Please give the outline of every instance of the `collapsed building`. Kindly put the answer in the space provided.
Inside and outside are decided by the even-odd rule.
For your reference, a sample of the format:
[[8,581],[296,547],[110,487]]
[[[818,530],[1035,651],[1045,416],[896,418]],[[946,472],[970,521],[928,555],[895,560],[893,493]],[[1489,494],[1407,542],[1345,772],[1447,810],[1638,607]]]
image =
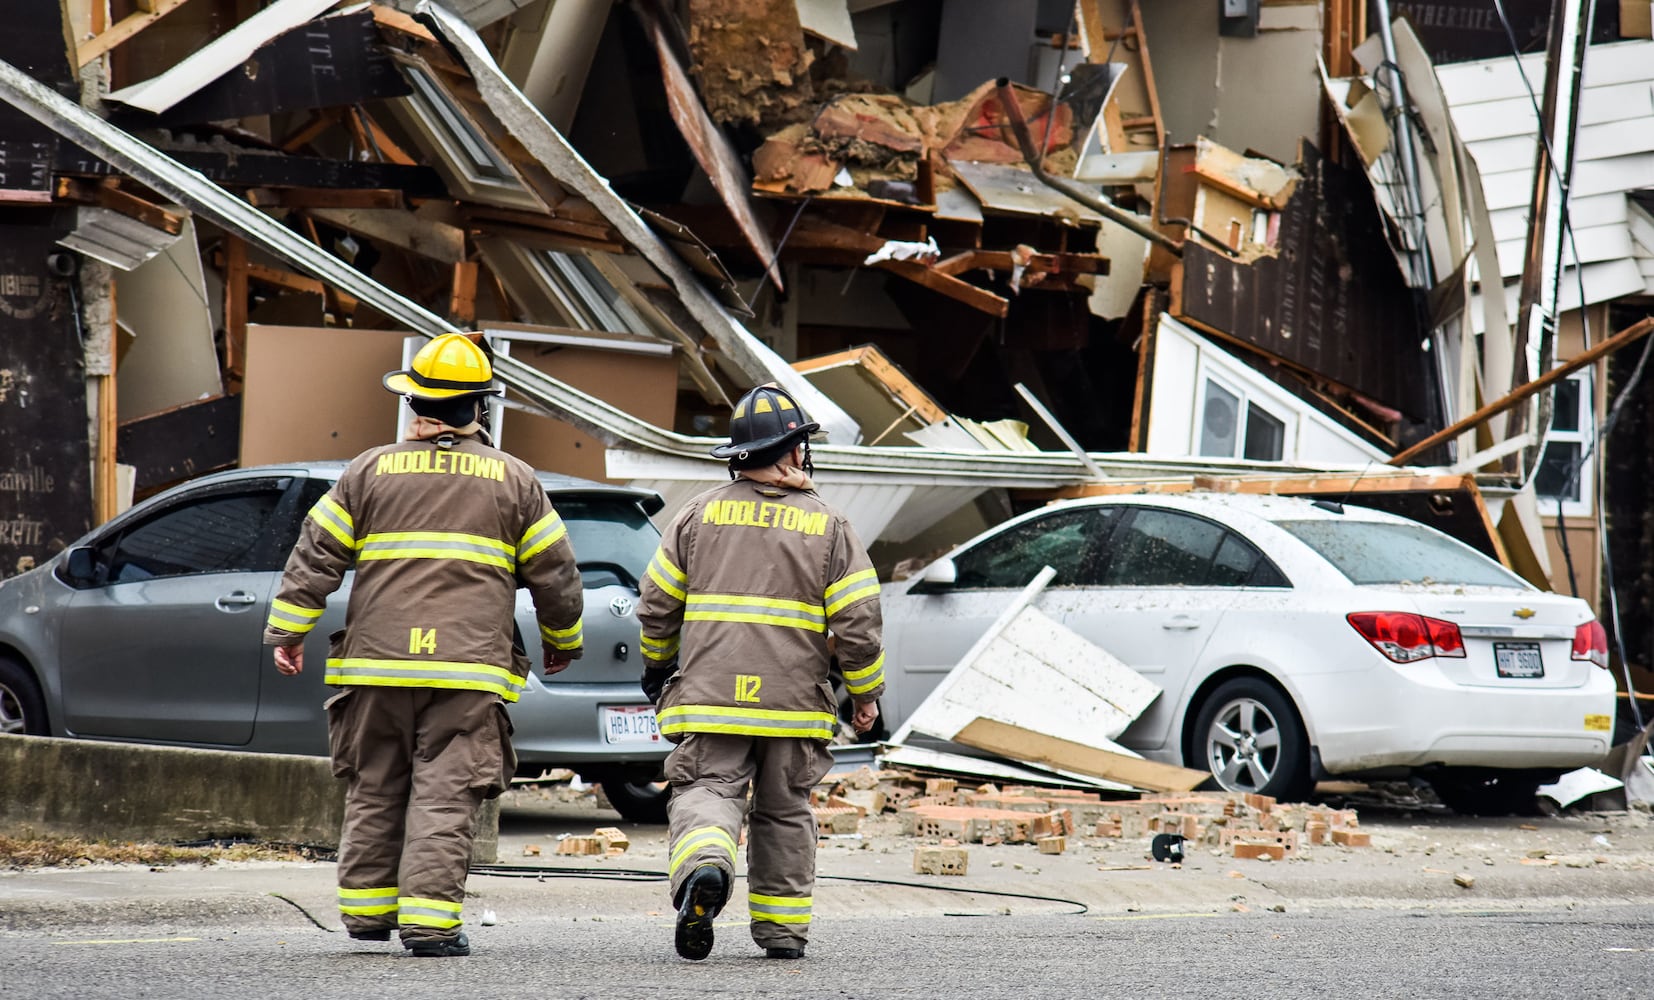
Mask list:
[[761,381],[784,383],[824,425],[817,476],[869,541],[882,570],[943,549],[1035,502],[1105,491],[1216,488],[1354,497],[1442,528],[1545,587],[1576,592],[1612,619],[1629,668],[1654,663],[1644,444],[1654,391],[1641,383],[1645,306],[1654,290],[1654,57],[1646,5],[1518,3],[1499,24],[1477,3],[1166,0],[397,0],[15,0],[0,48],[0,494],[0,576],[23,571],[140,498],[217,467],[351,456],[396,432],[398,400],[362,388],[440,331],[484,331],[510,391],[494,420],[504,447],[542,468],[651,487],[675,505],[725,475],[706,452],[739,392]]

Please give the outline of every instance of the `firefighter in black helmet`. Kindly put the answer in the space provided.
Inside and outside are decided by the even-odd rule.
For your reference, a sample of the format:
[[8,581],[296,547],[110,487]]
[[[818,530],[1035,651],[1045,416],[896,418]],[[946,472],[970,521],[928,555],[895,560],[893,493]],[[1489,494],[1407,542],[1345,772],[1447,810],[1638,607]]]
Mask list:
[[677,746],[668,758],[671,890],[677,911],[676,949],[685,959],[703,959],[713,948],[713,919],[729,899],[747,791],[752,788],[747,873],[751,936],[771,959],[802,958],[811,919],[816,830],[808,794],[832,764],[827,748],[839,722],[829,675],[828,630],[834,635],[845,684],[856,705],[852,725],[859,733],[872,729],[884,683],[878,579],[867,554],[845,517],[816,496],[806,439],[818,427],[784,389],[762,385],[739,399],[730,422],[731,440],[710,453],[728,460],[732,482],[690,500],[669,525],[644,580],[638,615],[646,664],[643,689],[658,706],[659,730]]

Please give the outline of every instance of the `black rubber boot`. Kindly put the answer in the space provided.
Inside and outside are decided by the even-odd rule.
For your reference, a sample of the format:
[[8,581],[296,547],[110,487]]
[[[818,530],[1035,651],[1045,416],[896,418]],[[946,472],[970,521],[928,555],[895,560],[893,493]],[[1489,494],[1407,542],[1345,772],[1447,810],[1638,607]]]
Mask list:
[[454,939],[419,941],[407,945],[409,952],[415,957],[462,957],[471,955],[467,936],[461,931]]
[[765,952],[765,957],[771,959],[792,960],[803,959],[805,950],[801,947],[766,947]]
[[679,902],[675,939],[676,952],[684,958],[697,961],[705,959],[711,952],[714,940],[714,919],[721,909],[727,894],[725,874],[715,865],[701,865],[694,870],[684,885]]
[[390,928],[377,928],[379,929],[353,930],[348,931],[350,939],[367,941],[388,942],[392,933]]

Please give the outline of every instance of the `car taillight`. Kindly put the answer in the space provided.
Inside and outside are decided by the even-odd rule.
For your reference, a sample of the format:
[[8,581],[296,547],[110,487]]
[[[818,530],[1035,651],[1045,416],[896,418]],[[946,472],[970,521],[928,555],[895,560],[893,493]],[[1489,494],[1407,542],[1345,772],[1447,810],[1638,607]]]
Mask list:
[[1609,667],[1609,656],[1606,632],[1600,621],[1594,619],[1576,627],[1571,656],[1573,660],[1589,661],[1604,669]]
[[1406,612],[1359,612],[1347,615],[1347,620],[1362,636],[1385,656],[1395,662],[1408,663],[1435,656],[1461,658],[1467,656],[1459,628],[1455,623]]

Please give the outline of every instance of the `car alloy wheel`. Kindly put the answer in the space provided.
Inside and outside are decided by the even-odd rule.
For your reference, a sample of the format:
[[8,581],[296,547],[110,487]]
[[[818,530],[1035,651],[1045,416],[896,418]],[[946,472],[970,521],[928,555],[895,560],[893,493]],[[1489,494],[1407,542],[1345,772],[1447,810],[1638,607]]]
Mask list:
[[18,694],[8,687],[0,686],[0,734],[10,734],[21,735],[27,732],[26,725],[27,721]]
[[1312,790],[1307,742],[1303,726],[1289,697],[1267,681],[1257,677],[1236,677],[1222,684],[1205,699],[1194,728],[1191,767],[1210,769],[1217,787],[1227,791],[1257,793],[1288,801],[1300,799]]
[[1281,751],[1281,735],[1279,725],[1266,706],[1250,697],[1227,703],[1212,723],[1207,734],[1208,759],[1220,784],[1227,790],[1257,792],[1267,785],[1279,767]]

